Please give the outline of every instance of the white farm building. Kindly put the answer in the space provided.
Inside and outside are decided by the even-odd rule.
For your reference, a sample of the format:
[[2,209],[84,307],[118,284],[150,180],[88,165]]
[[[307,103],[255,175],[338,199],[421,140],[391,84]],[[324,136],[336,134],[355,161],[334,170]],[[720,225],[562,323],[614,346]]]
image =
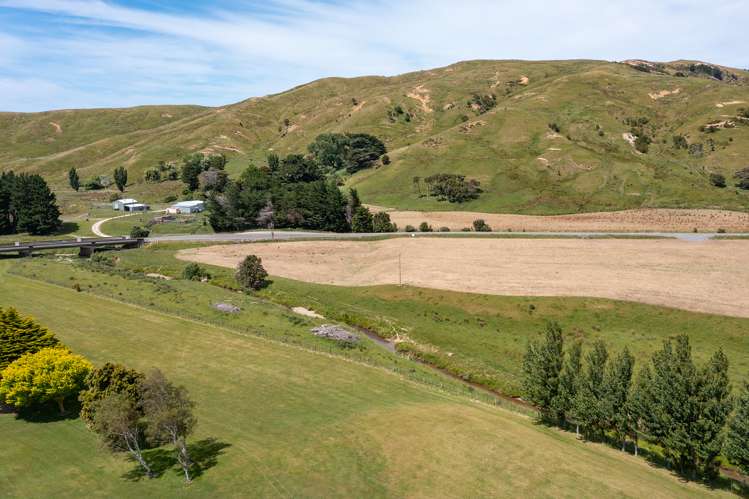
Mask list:
[[201,212],[205,210],[205,205],[204,201],[198,200],[192,200],[190,201],[185,201],[179,202],[168,208],[166,211],[171,214],[188,214],[197,213]]
[[124,198],[126,199],[120,199],[116,200],[112,203],[112,207],[114,210],[123,211],[126,205],[134,204],[138,203],[136,199],[128,198]]

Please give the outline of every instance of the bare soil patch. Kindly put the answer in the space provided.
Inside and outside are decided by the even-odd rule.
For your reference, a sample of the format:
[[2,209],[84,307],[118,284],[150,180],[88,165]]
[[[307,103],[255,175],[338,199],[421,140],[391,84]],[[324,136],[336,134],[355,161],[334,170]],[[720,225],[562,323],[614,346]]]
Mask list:
[[310,282],[351,286],[398,284],[398,260],[400,254],[403,283],[416,286],[467,292],[523,296],[576,296],[618,299],[740,317],[749,317],[749,294],[745,291],[749,278],[749,254],[746,242],[734,240],[691,242],[671,240],[502,239],[456,238],[398,238],[378,241],[314,241],[216,246],[181,250],[178,258],[202,263],[233,267],[248,254],[259,255],[270,274]]
[[392,220],[401,227],[408,225],[417,226],[424,221],[435,227],[449,227],[452,231],[471,226],[474,219],[484,219],[495,231],[536,232],[693,232],[695,228],[700,232],[717,232],[719,228],[729,232],[749,232],[749,213],[721,210],[694,209],[690,210],[670,209],[644,209],[548,216],[501,214],[455,211],[401,211],[375,206],[369,206],[372,211],[388,211]]

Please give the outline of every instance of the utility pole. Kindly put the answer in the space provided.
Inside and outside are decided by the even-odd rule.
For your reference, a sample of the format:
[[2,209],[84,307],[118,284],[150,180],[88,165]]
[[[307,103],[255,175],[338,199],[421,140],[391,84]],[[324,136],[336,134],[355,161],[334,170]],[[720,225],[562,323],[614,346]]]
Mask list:
[[399,282],[399,286],[402,286],[402,267],[401,256],[401,252],[399,252],[398,257],[398,262]]

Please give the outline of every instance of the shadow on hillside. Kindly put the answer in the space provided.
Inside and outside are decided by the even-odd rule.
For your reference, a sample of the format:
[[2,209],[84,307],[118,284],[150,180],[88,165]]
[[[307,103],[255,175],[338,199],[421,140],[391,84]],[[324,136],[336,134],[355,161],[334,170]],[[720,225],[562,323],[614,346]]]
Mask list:
[[[223,454],[223,450],[232,444],[219,441],[213,438],[208,438],[188,445],[190,456],[193,462],[191,473],[193,479],[198,477],[218,463],[218,457]],[[155,477],[160,477],[171,469],[178,475],[182,475],[182,470],[178,462],[174,449],[170,448],[159,447],[154,449],[150,449],[143,452],[143,456],[148,463]],[[122,476],[125,480],[136,481],[145,478],[145,474],[141,466],[136,463],[134,468]]]

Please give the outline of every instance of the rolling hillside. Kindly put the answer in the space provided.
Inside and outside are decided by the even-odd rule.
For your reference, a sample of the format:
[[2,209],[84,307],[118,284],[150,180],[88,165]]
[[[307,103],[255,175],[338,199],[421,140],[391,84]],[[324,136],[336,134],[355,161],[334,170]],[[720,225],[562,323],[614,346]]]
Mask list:
[[[56,111],[30,114],[0,113],[0,168],[43,173],[57,188],[69,211],[92,198],[91,193],[66,193],[66,171],[74,165],[84,178],[112,171],[115,166],[126,165],[132,174],[130,192],[152,201],[181,189],[177,182],[150,186],[142,182],[143,171],[161,160],[178,162],[184,153],[196,151],[227,153],[232,173],[239,172],[251,159],[260,164],[271,149],[280,154],[306,151],[306,145],[322,132],[367,132],[379,136],[387,143],[392,163],[362,172],[347,180],[369,203],[405,209],[452,210],[544,214],[646,207],[715,207],[745,210],[749,205],[749,193],[733,188],[732,173],[749,165],[749,119],[740,115],[742,107],[749,108],[749,72],[685,60],[662,64],[639,61],[616,63],[597,61],[474,61],[394,77],[328,78],[280,93],[223,107],[163,106],[108,110]],[[426,188],[413,180],[437,173],[458,173],[479,180],[484,191],[480,198],[458,206],[419,195]],[[646,154],[636,151],[630,134],[633,124],[652,141]],[[469,103],[473,95],[496,96],[495,106],[483,110]],[[725,174],[730,186],[721,190],[707,180],[712,172]],[[685,137],[678,148],[673,136]]]

